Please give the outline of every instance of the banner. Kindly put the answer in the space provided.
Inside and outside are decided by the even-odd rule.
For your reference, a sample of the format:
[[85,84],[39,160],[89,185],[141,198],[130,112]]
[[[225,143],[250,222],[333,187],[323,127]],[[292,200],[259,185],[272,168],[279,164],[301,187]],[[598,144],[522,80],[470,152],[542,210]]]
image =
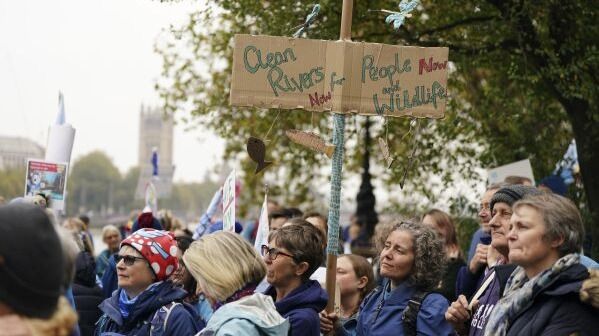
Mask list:
[[261,210],[257,229],[256,234],[254,247],[259,254],[261,254],[261,245],[268,245],[269,223],[269,218],[267,202],[267,196],[265,193],[264,200]]
[[397,46],[374,43],[343,41],[331,41],[237,34],[234,41],[234,53],[230,100],[232,105],[261,107],[265,108],[302,109],[309,111],[331,111],[343,113],[356,113],[365,115],[406,116],[440,118],[444,116],[447,93],[448,48],[432,48]]
[[40,193],[49,196],[52,208],[64,211],[68,163],[62,163],[52,162],[36,159],[28,159],[27,164],[25,187],[25,197],[34,196]]
[[235,232],[235,199],[236,195],[235,190],[235,170],[233,170],[227,178],[223,186],[223,231]]

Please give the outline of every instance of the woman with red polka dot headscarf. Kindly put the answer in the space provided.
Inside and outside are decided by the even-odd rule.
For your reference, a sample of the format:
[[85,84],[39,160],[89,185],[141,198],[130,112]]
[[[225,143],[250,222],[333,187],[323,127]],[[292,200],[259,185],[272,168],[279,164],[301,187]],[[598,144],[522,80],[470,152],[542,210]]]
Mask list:
[[178,267],[178,250],[176,242],[171,234],[165,231],[147,228],[138,230],[121,242],[120,249],[116,257],[116,265],[119,287],[112,295],[101,304],[100,309],[105,313],[97,323],[96,334],[109,333],[116,333],[124,335],[149,335],[151,330],[152,335],[193,335],[201,329],[200,321],[193,308],[182,301],[188,295],[184,290],[174,285],[168,278]]

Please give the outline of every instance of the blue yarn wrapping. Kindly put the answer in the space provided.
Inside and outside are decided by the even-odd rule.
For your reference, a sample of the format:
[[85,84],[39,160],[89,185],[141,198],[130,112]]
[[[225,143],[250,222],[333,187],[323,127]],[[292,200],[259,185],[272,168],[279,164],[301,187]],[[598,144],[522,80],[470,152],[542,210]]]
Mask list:
[[338,256],[339,240],[339,216],[341,189],[342,171],[344,152],[344,139],[345,117],[341,114],[334,114],[334,122],[333,143],[336,148],[332,159],[331,182],[330,200],[328,218],[327,254]]

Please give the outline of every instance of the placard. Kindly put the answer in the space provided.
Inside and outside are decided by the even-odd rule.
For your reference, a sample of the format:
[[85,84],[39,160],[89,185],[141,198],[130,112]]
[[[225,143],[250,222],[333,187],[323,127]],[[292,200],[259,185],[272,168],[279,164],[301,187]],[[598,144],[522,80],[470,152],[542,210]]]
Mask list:
[[407,116],[435,118],[443,118],[447,97],[447,82],[448,48],[429,48],[346,41],[331,41],[237,34],[234,40],[234,52],[230,102],[236,106],[250,106],[267,108],[302,109],[309,111],[332,111],[342,113],[356,113],[364,115]]
[[235,188],[235,178],[236,174],[234,169],[229,175],[225,181],[223,188],[223,231],[235,232],[235,199],[236,195]]
[[50,198],[52,209],[64,211],[68,164],[47,161],[35,159],[28,159],[25,183],[25,197],[30,197],[42,193]]

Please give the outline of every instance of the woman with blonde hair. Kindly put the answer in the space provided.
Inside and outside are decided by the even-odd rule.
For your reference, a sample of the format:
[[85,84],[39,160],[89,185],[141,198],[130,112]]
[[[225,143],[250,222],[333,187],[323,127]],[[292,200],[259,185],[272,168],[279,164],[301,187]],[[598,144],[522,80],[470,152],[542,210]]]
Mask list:
[[272,299],[264,294],[254,293],[256,287],[266,274],[266,266],[254,248],[240,236],[234,233],[221,231],[213,234],[207,235],[192,243],[183,256],[184,263],[191,274],[197,280],[198,292],[206,297],[213,307],[214,312],[206,327],[199,335],[287,335],[289,328],[289,323],[277,312]]

